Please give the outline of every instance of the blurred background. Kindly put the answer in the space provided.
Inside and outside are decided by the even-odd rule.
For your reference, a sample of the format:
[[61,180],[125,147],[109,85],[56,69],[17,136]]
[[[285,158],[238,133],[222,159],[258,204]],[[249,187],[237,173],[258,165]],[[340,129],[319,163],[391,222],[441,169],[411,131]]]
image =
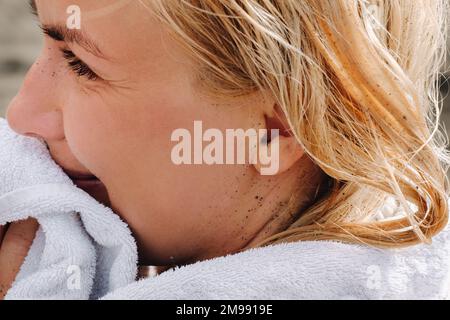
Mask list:
[[5,109],[20,87],[25,74],[35,58],[39,54],[42,38],[36,22],[30,13],[27,0],[0,0],[0,116],[4,116]]
[[[5,110],[9,102],[16,93],[20,86],[27,70],[40,51],[41,43],[41,35],[34,17],[29,13],[28,0],[0,0],[0,116],[4,116]],[[445,101],[442,120],[449,134],[450,134],[450,96]],[[450,89],[446,77],[450,77],[450,73],[442,75],[441,85],[443,96],[449,96],[448,92]],[[446,69],[450,70],[450,62]]]

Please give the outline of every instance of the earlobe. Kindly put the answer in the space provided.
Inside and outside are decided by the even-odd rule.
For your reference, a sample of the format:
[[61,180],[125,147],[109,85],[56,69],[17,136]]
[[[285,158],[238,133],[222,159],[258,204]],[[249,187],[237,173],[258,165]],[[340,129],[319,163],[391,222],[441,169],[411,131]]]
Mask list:
[[[291,168],[297,161],[303,157],[304,153],[303,149],[294,136],[288,136],[278,135],[267,144],[258,146],[259,150],[259,156],[255,162],[254,160],[254,168],[262,175],[276,175],[285,172]],[[264,154],[269,158],[264,161],[261,159]]]
[[304,153],[303,149],[294,136],[279,136],[280,156],[280,160],[279,173],[282,173],[290,169],[297,161],[303,157]]

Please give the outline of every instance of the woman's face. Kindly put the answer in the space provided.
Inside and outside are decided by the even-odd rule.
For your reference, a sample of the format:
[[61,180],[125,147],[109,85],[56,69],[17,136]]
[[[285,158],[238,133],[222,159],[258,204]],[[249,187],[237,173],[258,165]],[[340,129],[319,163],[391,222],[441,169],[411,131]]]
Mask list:
[[[35,0],[40,23],[47,32],[42,51],[29,72],[20,91],[9,107],[7,116],[12,128],[22,134],[38,136],[45,140],[53,157],[74,179],[77,184],[99,200],[107,204],[129,224],[137,240],[142,262],[156,264],[176,263],[206,256],[211,252],[235,250],[246,243],[265,222],[263,217],[242,215],[258,206],[264,189],[257,187],[261,181],[270,184],[270,177],[261,177],[251,165],[175,165],[171,159],[171,151],[176,143],[170,140],[174,129],[185,128],[192,132],[195,120],[202,120],[204,128],[216,128],[224,132],[228,128],[264,128],[264,112],[258,107],[262,102],[256,97],[225,100],[207,98],[201,94],[195,82],[195,67],[181,47],[169,36],[167,31],[138,1],[86,0]],[[67,7],[77,4],[81,9],[81,29],[67,29]],[[102,184],[80,181],[96,176]]]

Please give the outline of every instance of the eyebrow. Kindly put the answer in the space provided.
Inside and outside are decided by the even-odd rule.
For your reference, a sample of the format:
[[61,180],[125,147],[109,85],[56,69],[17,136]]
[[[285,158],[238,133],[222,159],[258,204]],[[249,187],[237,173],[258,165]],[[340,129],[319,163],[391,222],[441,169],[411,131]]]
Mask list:
[[[76,43],[87,51],[98,57],[105,59],[105,56],[99,48],[96,43],[80,30],[74,29],[69,29],[64,26],[58,25],[48,24],[44,24],[39,26],[45,34],[54,40],[59,42]],[[29,0],[29,4],[31,9],[32,14],[38,16],[38,12],[35,0]]]

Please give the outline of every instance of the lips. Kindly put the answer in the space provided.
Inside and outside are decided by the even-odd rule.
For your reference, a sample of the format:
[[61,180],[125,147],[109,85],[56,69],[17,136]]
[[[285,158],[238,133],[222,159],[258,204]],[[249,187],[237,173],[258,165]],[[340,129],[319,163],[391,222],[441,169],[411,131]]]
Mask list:
[[83,190],[92,195],[96,190],[103,186],[102,182],[95,176],[91,174],[89,174],[78,172],[71,170],[63,168],[63,170],[73,182],[77,187]]
[[95,176],[91,174],[80,173],[78,172],[63,168],[63,171],[74,181],[82,181],[97,180],[99,179]]
[[97,177],[91,174],[78,173],[78,172],[73,171],[65,169],[63,169],[64,171],[74,183],[76,186],[88,192],[91,188],[101,185],[102,183]]
[[101,184],[101,182],[100,180],[96,178],[86,179],[77,179],[71,178],[72,181],[79,187],[83,189],[83,187],[95,186]]
[[108,193],[105,186],[96,176],[89,174],[80,173],[64,169],[63,169],[76,186],[81,189],[87,193],[95,199],[106,206],[110,206],[110,202],[109,198]]

